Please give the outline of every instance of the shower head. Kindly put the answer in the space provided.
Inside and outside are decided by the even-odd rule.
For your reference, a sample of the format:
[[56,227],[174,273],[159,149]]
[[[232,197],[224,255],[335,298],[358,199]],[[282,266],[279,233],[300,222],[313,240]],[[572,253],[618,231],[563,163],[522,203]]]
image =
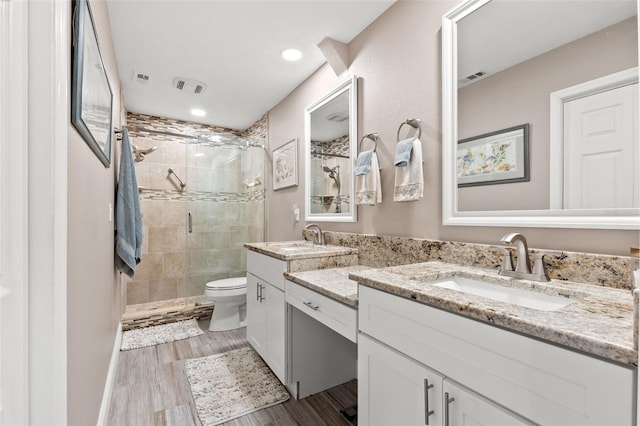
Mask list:
[[158,146],[154,146],[150,148],[142,150],[137,147],[138,146],[132,145],[132,150],[135,158],[134,159],[135,162],[140,162],[144,160],[145,156],[146,155],[158,149]]

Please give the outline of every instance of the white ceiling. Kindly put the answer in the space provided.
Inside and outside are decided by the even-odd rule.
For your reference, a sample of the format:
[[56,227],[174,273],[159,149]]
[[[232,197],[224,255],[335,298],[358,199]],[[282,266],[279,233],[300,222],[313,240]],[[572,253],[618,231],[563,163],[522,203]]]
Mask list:
[[458,70],[459,88],[469,83],[461,81],[467,76],[483,70],[488,76],[595,32],[603,29],[637,14],[637,0],[556,0],[552,1],[530,0],[501,0],[492,2],[482,7],[463,19],[458,26]]
[[[306,0],[288,1],[266,0],[199,0],[107,0],[113,39],[125,105],[128,111],[184,120],[242,130],[250,126],[327,61],[316,45],[326,36],[347,44],[388,8],[396,0]],[[202,94],[189,94],[172,87],[173,77],[186,77],[204,82],[207,87]],[[279,56],[282,50],[291,47],[301,50],[304,58],[296,63],[286,62]],[[192,107],[206,110],[206,116],[199,118],[189,114]],[[139,73],[149,75],[149,80],[143,83],[134,78]]]

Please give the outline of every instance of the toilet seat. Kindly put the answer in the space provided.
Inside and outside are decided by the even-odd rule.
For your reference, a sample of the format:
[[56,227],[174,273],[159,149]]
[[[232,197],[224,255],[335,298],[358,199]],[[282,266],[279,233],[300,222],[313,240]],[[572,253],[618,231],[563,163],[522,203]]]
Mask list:
[[207,282],[206,287],[207,290],[235,290],[239,289],[246,288],[247,284],[247,280],[246,277],[236,277],[234,278],[230,278]]

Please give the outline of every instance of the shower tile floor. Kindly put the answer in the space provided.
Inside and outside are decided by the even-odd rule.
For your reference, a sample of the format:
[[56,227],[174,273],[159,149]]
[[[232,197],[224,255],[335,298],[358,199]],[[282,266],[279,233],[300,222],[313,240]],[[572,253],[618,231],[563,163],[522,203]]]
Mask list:
[[[248,345],[245,328],[224,332],[211,332],[207,330],[209,319],[203,319],[198,322],[204,333],[200,336],[155,346],[120,352],[112,399],[107,424],[112,425],[200,425],[195,409],[194,403],[184,371],[184,360],[225,352]],[[284,403],[255,412],[223,424],[228,426],[261,425],[346,425],[350,425],[339,411],[357,404],[357,383],[355,380],[298,401],[291,399]]]

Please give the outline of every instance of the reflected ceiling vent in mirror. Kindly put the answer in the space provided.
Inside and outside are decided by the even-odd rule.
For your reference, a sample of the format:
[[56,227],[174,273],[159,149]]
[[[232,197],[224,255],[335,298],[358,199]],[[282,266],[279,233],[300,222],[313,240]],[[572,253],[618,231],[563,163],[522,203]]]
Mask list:
[[193,94],[200,94],[207,88],[206,83],[192,79],[181,77],[175,77],[172,81],[172,85],[177,89],[183,92]]
[[469,75],[464,78],[465,81],[473,81],[486,75],[486,72],[482,71],[480,71],[473,74]]
[[333,122],[338,122],[339,123],[349,119],[348,115],[344,113],[336,112],[337,113],[332,113],[326,116],[326,120]]

